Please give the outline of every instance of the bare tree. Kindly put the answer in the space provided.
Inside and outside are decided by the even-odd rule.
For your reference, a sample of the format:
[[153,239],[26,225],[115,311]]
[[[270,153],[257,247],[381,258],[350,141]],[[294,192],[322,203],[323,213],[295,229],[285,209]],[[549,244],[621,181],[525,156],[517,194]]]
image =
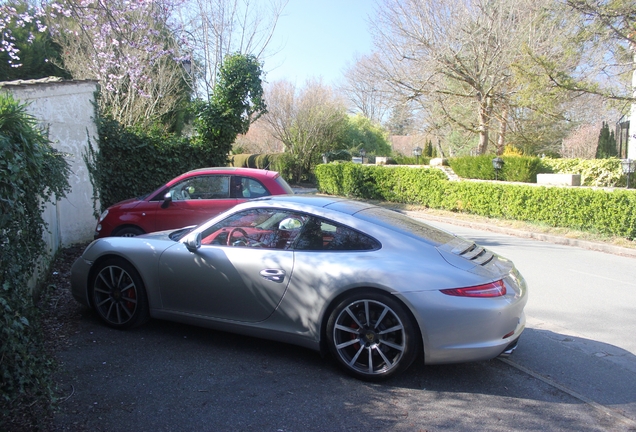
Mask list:
[[265,95],[268,105],[268,112],[263,118],[274,138],[282,142],[285,147],[285,151],[291,159],[293,167],[294,180],[299,182],[304,174],[308,173],[319,158],[320,154],[339,147],[343,132],[347,122],[345,103],[336,97],[330,87],[324,85],[319,81],[308,81],[302,89],[298,89],[288,81],[277,81],[267,86]]
[[391,105],[391,93],[384,80],[374,72],[374,64],[378,62],[377,53],[357,58],[353,64],[345,71],[345,80],[344,84],[340,86],[339,91],[346,97],[350,104],[352,112],[361,114],[376,123],[383,123]]
[[567,138],[563,140],[562,147],[560,152],[562,157],[573,158],[595,159],[599,136],[600,124],[587,124],[579,127],[570,134]]
[[288,0],[186,0],[178,15],[183,31],[183,38],[191,51],[192,61],[192,72],[196,79],[197,86],[195,90],[197,96],[208,99],[214,87],[219,69],[225,56],[236,53],[253,55],[260,60],[264,58],[279,18]]
[[[385,61],[377,63],[381,73],[397,92],[420,103],[424,107],[434,105],[447,120],[479,135],[478,154],[487,151],[492,120],[499,107],[508,105],[515,91],[512,66],[522,58],[524,46],[544,40],[547,36],[541,26],[544,12],[542,1],[518,0],[386,0],[374,25],[376,45]],[[464,113],[468,108],[476,114],[467,118],[459,113]]]

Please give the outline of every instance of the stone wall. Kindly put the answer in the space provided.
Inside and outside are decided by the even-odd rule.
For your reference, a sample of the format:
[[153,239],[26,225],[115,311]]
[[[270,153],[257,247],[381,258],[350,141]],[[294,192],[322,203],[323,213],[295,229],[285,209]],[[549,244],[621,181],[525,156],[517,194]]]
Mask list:
[[94,120],[94,96],[96,89],[96,81],[64,81],[57,79],[43,79],[41,80],[17,81],[0,83],[0,91],[8,91],[16,99],[27,104],[27,111],[37,119],[41,127],[47,132],[53,147],[64,153],[72,171],[69,180],[71,190],[66,197],[55,204],[49,204],[43,215],[48,225],[48,232],[43,235],[51,254],[61,247],[88,241],[92,239],[96,222],[93,212],[93,189],[89,179],[88,171],[83,159],[88,143],[88,136],[96,147],[97,130]]

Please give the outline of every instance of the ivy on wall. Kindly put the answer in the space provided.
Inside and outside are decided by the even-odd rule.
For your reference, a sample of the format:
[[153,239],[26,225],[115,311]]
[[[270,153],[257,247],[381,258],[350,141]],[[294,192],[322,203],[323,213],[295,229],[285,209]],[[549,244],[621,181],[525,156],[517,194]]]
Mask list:
[[[51,370],[51,361],[45,353],[38,323],[38,312],[34,305],[32,291],[28,283],[46,246],[43,240],[43,233],[46,228],[42,213],[47,202],[53,202],[63,197],[68,190],[69,165],[62,155],[53,148],[43,132],[37,128],[37,121],[27,113],[25,107],[8,95],[0,93],[0,242],[3,257],[0,261],[0,430],[10,430],[11,414],[31,407],[33,413],[38,409],[46,410],[52,397]],[[37,415],[33,414],[32,423],[37,426]]]

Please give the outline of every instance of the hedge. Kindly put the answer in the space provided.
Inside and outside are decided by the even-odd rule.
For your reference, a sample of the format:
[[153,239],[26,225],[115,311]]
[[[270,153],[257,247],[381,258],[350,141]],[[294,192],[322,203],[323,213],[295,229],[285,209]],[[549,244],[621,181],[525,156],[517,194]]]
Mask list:
[[489,217],[523,221],[617,236],[632,239],[636,238],[636,191],[621,189],[611,191],[600,189],[551,187],[474,181],[449,181],[441,171],[433,168],[416,168],[381,166],[371,166],[349,163],[332,163],[316,166],[316,176],[319,192],[364,199],[379,199],[396,202],[422,205],[426,207],[473,214]]
[[222,156],[211,146],[200,145],[187,138],[175,136],[168,136],[127,129],[114,120],[98,115],[97,122],[99,137],[99,149],[94,149],[91,144],[85,159],[94,187],[98,192],[102,211],[116,202],[149,193],[176,176],[193,169],[223,165],[226,157]]
[[[622,172],[620,159],[616,158],[598,159],[564,159],[542,158],[531,156],[502,156],[504,163],[503,169],[498,174],[498,180],[514,182],[536,183],[538,173],[581,174],[581,185],[603,187],[618,187],[626,185],[626,178]],[[492,165],[493,155],[481,155],[450,158],[448,162],[450,166],[459,177],[468,179],[495,180],[495,172]]]

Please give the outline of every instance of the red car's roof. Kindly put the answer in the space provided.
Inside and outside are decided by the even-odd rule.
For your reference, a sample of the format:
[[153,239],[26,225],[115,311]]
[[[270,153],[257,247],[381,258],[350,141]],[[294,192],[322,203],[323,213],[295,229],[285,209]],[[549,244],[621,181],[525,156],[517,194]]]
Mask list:
[[244,175],[256,178],[275,178],[279,176],[279,172],[260,169],[231,167],[210,167],[208,168],[202,168],[186,172],[170,181],[167,185],[171,185],[183,179],[194,175],[209,174],[221,174]]

